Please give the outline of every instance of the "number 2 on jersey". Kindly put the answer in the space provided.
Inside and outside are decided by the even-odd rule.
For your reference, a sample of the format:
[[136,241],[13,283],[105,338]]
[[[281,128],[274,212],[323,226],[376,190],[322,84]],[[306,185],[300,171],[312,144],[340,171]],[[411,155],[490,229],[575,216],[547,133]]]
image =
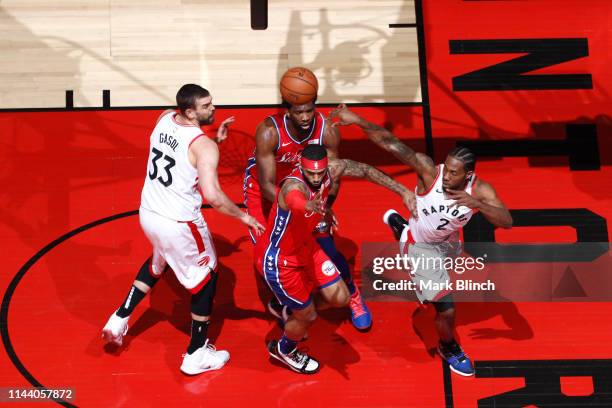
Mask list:
[[[156,178],[166,187],[170,186],[172,183],[172,175],[170,169],[175,166],[176,163],[174,159],[155,148],[152,148],[152,152],[154,156],[151,163],[153,167],[152,171],[148,174],[150,179],[152,180]],[[163,176],[158,176],[158,167],[157,162],[162,157],[168,164],[163,168],[166,173],[165,181]]]
[[451,221],[447,220],[449,219],[441,218],[441,224],[435,229],[440,230],[446,230],[446,228],[443,228]]

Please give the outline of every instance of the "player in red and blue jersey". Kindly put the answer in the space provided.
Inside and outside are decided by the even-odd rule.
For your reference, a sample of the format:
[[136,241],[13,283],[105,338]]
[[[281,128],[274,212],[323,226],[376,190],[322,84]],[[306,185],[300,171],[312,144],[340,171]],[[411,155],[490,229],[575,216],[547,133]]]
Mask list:
[[271,341],[268,345],[269,355],[285,364],[294,371],[305,374],[318,372],[319,364],[314,358],[297,350],[297,342],[305,336],[307,329],[317,317],[317,311],[329,306],[340,307],[349,303],[349,291],[334,262],[326,254],[317,242],[312,232],[328,210],[326,204],[340,177],[345,176],[364,178],[399,194],[408,207],[414,200],[414,194],[405,187],[373,167],[366,164],[344,159],[328,159],[327,152],[323,146],[314,144],[303,149],[298,167],[282,180],[268,220],[266,233],[259,237],[255,250],[255,265],[280,303],[292,310],[284,326],[284,333],[279,341]]
[[[310,145],[320,145],[326,148],[330,158],[336,158],[340,138],[338,130],[328,125],[323,115],[316,111],[315,100],[302,105],[293,105],[283,102],[287,109],[286,113],[269,116],[256,128],[256,148],[246,167],[244,182],[244,202],[248,213],[265,225],[281,181],[293,171],[299,162],[303,149]],[[326,205],[330,209],[326,220],[320,224],[315,232],[317,242],[338,268],[349,290],[350,296],[349,306],[351,311],[351,321],[358,330],[368,330],[372,323],[372,316],[352,278],[350,268],[345,258],[337,249],[330,231],[333,217],[331,207],[336,197],[338,186],[335,186],[336,191],[331,191]],[[282,307],[273,299],[267,306],[271,313],[280,318],[282,314]],[[257,237],[251,233],[252,242],[256,243]]]

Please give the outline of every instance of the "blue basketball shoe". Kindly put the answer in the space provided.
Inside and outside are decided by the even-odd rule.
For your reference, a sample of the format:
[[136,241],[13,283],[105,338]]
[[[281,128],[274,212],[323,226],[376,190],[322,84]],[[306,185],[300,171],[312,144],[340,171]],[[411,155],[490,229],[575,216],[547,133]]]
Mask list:
[[463,376],[471,376],[475,374],[474,368],[470,360],[461,347],[457,342],[453,341],[454,342],[448,345],[439,344],[438,348],[438,352],[444,360],[448,363],[451,370],[456,373]]
[[355,287],[355,292],[351,296],[349,301],[349,305],[351,313],[351,319],[353,326],[357,329],[362,331],[367,330],[371,327],[372,323],[372,316],[370,312],[357,287]]

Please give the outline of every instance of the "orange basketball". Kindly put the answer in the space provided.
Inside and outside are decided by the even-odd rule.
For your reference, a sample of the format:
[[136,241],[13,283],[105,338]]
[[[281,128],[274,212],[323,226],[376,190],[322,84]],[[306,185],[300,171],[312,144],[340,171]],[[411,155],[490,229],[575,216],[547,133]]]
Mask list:
[[286,71],[283,75],[280,82],[280,91],[283,99],[293,105],[301,105],[310,102],[316,98],[318,90],[318,82],[316,76],[309,69],[301,67],[293,67]]

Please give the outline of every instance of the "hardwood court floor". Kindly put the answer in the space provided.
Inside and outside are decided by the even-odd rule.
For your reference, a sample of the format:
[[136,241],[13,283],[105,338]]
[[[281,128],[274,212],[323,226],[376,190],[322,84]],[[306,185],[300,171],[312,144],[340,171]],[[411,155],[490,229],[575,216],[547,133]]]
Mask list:
[[[1,114],[0,125],[7,130],[2,139],[0,225],[0,242],[4,263],[0,284],[4,293],[2,334],[6,353],[0,353],[0,385],[25,387],[36,381],[49,388],[72,387],[76,393],[75,405],[84,407],[139,406],[333,406],[478,407],[477,400],[525,386],[524,378],[486,378],[486,362],[501,360],[517,365],[524,360],[588,360],[587,364],[608,364],[611,331],[606,322],[612,311],[611,303],[465,303],[458,305],[458,333],[464,346],[477,365],[477,378],[462,378],[448,372],[438,358],[426,352],[434,343],[431,309],[413,318],[417,305],[407,302],[370,302],[375,324],[369,333],[359,333],[347,322],[348,310],[323,312],[304,344],[324,365],[316,376],[300,376],[269,362],[264,341],[279,335],[280,329],[265,311],[251,267],[251,245],[241,224],[210,210],[204,210],[220,257],[220,277],[211,333],[217,347],[231,351],[231,360],[223,370],[192,377],[183,376],[178,369],[189,337],[189,297],[169,273],[134,313],[124,347],[118,350],[103,345],[99,333],[109,315],[123,299],[138,269],[150,251],[135,216],[145,167],[148,133],[158,111],[72,112]],[[570,172],[564,161],[534,163],[522,158],[483,160],[478,166],[478,175],[492,183],[509,208],[586,208],[612,220],[612,201],[609,188],[612,171],[608,165],[595,172]],[[390,240],[390,235],[380,218],[389,207],[400,208],[401,202],[392,194],[362,181],[345,181],[336,209],[341,223],[339,247],[359,271],[361,242]],[[233,200],[241,201],[240,164],[250,149],[248,129],[233,134],[234,141],[225,146],[221,183]],[[342,132],[347,140],[342,156],[367,158],[412,187],[416,178],[363,139],[354,128]],[[575,237],[564,229],[516,229],[498,237],[504,241],[571,242]],[[567,396],[589,396],[597,387],[585,369],[583,375],[564,376],[558,388]],[[242,112],[245,123],[256,123],[266,114],[261,109]],[[230,113],[219,109],[219,120]]]

